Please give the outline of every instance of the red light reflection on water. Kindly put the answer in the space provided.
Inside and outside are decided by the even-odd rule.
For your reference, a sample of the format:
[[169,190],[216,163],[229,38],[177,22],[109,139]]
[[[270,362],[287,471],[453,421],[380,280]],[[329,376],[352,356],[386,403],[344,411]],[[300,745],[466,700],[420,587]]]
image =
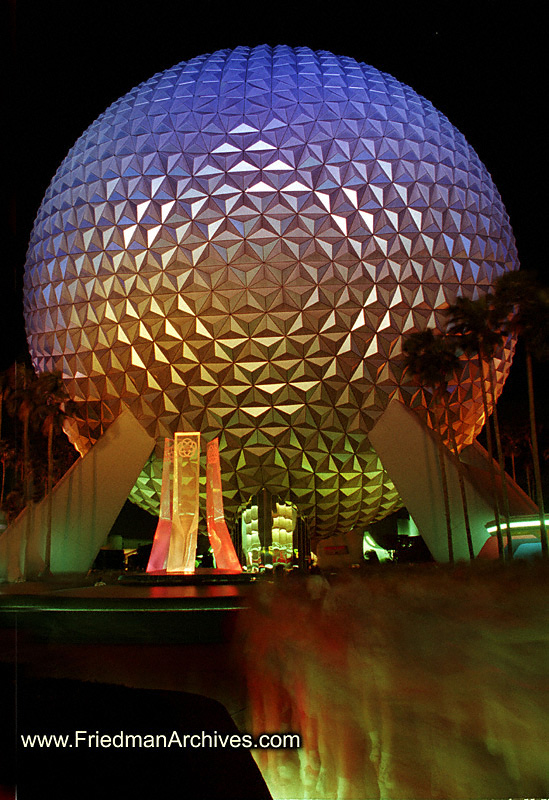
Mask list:
[[209,585],[205,586],[153,586],[148,588],[148,593],[151,598],[175,598],[179,597],[183,599],[209,598],[226,597],[235,597],[240,594],[239,587],[232,585]]

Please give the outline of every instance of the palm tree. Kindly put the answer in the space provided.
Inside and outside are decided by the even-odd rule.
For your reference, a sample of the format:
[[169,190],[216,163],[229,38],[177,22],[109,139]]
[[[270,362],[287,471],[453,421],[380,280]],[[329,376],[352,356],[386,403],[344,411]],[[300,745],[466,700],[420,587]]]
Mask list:
[[433,410],[433,419],[438,430],[439,460],[443,485],[448,540],[449,560],[453,563],[453,547],[447,479],[444,457],[444,445],[442,435],[442,426],[444,410],[446,410],[448,431],[453,452],[457,462],[460,491],[464,515],[469,555],[473,560],[474,554],[463,473],[453,426],[450,419],[448,384],[449,377],[460,367],[460,360],[456,352],[455,342],[449,337],[434,334],[433,329],[429,328],[423,331],[414,332],[408,336],[404,344],[406,359],[405,363],[417,382],[429,386],[433,389],[433,403],[442,400],[443,408],[438,418]]
[[3,440],[2,435],[3,412],[4,400],[8,397],[10,389],[10,376],[8,371],[4,371],[0,373],[0,459],[2,463],[2,480],[0,494],[0,508],[2,508],[4,502],[6,481],[6,469],[8,465],[13,459],[14,452],[12,447],[8,442]]
[[513,421],[505,420],[502,427],[501,438],[505,457],[511,460],[511,475],[515,483],[518,483],[517,468],[517,460],[520,460],[524,450],[525,444],[525,430],[519,425],[513,423]]
[[6,474],[7,470],[13,463],[15,459],[15,454],[14,449],[10,442],[4,441],[0,441],[0,460],[2,464],[2,474],[0,494],[0,509],[2,509],[4,504],[6,484]]
[[33,473],[30,455],[30,430],[31,418],[36,410],[34,381],[36,376],[33,371],[23,363],[14,365],[13,388],[8,397],[8,408],[11,414],[17,417],[22,424],[22,445],[23,449],[22,470],[25,501],[29,502],[33,495]]
[[32,512],[31,503],[33,499],[33,472],[30,454],[30,427],[31,417],[35,409],[35,402],[34,385],[35,373],[27,365],[15,363],[13,377],[13,388],[8,397],[8,410],[22,422],[22,434],[23,456],[22,466],[23,498],[24,504],[27,508],[25,527],[25,535],[27,544],[29,542],[32,525]]
[[518,334],[525,345],[531,440],[536,496],[540,517],[540,538],[543,558],[549,558],[549,550],[541,475],[535,408],[533,378],[533,360],[541,361],[549,359],[549,291],[540,284],[535,276],[530,273],[518,271],[506,273],[498,279],[495,288],[496,308],[506,330]]
[[53,496],[54,459],[53,446],[55,434],[62,432],[62,424],[72,409],[72,405],[65,388],[60,372],[44,372],[37,376],[35,389],[36,409],[36,420],[41,423],[41,431],[47,438],[47,474],[46,487],[47,509],[47,524],[44,577],[50,575]]
[[4,400],[9,392],[10,386],[10,379],[9,374],[6,370],[0,373],[0,439],[2,438],[3,406]]
[[[47,493],[47,520],[45,566],[45,574],[49,573],[51,557],[52,493],[54,478],[54,443],[56,434],[61,432],[63,420],[72,412],[72,404],[69,400],[59,373],[43,373],[37,376],[33,370],[24,364],[15,364],[8,374],[8,385],[5,392],[5,404],[9,414],[21,423],[21,432],[13,430],[14,443],[13,452],[17,453],[18,442],[22,442],[22,456],[19,460],[21,476],[22,493],[18,490],[16,481],[12,492],[6,502],[16,511],[18,499],[23,501],[23,506],[27,508],[25,527],[26,540],[28,543],[32,526],[32,501],[39,499],[43,494]],[[44,450],[43,435],[47,441],[47,468],[40,468]]]
[[476,356],[480,375],[481,392],[485,418],[489,469],[494,498],[494,506],[499,556],[503,561],[504,549],[496,487],[496,479],[493,458],[493,448],[489,406],[486,388],[484,363],[488,361],[488,378],[491,390],[494,430],[502,485],[504,509],[507,525],[508,558],[513,559],[512,542],[507,484],[502,446],[497,415],[493,358],[496,351],[503,343],[504,335],[498,323],[499,318],[494,309],[493,295],[487,294],[475,300],[460,296],[446,310],[448,321],[447,330],[456,337],[463,352],[471,356]]

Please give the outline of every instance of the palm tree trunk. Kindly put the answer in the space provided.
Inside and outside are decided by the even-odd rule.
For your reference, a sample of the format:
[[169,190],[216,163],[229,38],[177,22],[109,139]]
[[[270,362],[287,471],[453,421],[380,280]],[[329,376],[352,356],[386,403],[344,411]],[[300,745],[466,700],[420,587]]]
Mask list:
[[527,488],[527,492],[530,498],[534,500],[534,494],[532,486],[532,484],[531,469],[529,464],[527,464],[525,469],[526,469]]
[[29,424],[29,415],[28,411],[24,414],[23,423],[23,453],[24,487],[25,519],[25,555],[24,559],[25,569],[25,573],[24,577],[27,578],[27,551],[31,535],[32,524],[31,513],[31,497],[32,493],[31,486],[30,461]]
[[448,484],[445,460],[445,447],[441,432],[441,419],[437,419],[436,414],[432,412],[433,418],[435,422],[435,427],[437,431],[438,455],[442,484],[445,514],[449,561],[450,565],[454,563],[453,542]]
[[449,563],[454,564],[453,546],[453,542],[450,511],[448,486],[445,461],[444,443],[439,434],[439,459],[443,489],[447,535],[448,547]]
[[45,560],[45,566],[44,575],[51,575],[51,551],[53,495],[52,497],[53,484],[53,419],[48,427],[48,443],[47,447],[48,461],[47,490],[47,528],[46,537]]
[[0,509],[3,507],[5,490],[6,474],[6,460],[2,458],[2,480],[0,496]]
[[485,415],[485,421],[490,478],[492,486],[495,518],[497,533],[498,549],[499,559],[504,561],[504,548],[499,511],[495,472],[493,458],[493,448],[488,405],[486,389],[484,378],[484,361],[480,349],[477,356],[479,366],[481,381],[481,391],[483,404]]
[[540,535],[542,554],[543,559],[549,558],[549,552],[548,539],[545,518],[544,502],[539,457],[535,411],[533,381],[532,357],[528,347],[526,351],[527,375],[531,437],[532,451],[536,493],[536,497],[540,518]]
[[454,430],[451,424],[450,417],[449,400],[445,392],[445,397],[448,425],[448,429],[452,448],[456,461],[462,506],[463,510],[467,541],[470,560],[475,558],[471,532],[466,491],[463,475],[463,466],[460,459]]
[[513,547],[510,517],[508,487],[499,424],[495,391],[494,367],[492,359],[489,364],[490,384],[493,407],[493,419],[497,453],[501,479],[504,514],[506,521],[507,554],[508,559],[513,561]]

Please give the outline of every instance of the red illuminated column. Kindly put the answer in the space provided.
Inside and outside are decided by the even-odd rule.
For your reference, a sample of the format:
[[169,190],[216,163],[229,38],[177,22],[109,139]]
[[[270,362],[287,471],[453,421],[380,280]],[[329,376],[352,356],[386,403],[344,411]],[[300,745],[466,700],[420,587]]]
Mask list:
[[217,568],[234,573],[239,573],[243,570],[239,561],[225,521],[223,505],[218,439],[216,438],[208,443],[207,450],[207,493],[206,497],[207,517],[207,526],[210,542],[213,550]]
[[152,548],[147,567],[147,572],[154,572],[166,569],[172,525],[172,492],[173,468],[174,440],[165,438],[164,451],[160,511],[159,521],[156,529]]

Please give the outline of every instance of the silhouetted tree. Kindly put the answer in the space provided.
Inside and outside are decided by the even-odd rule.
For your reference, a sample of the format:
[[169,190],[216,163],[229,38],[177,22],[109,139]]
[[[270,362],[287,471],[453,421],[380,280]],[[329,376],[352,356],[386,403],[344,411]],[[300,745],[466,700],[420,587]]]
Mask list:
[[497,413],[493,359],[496,351],[503,343],[504,335],[498,324],[498,317],[494,312],[493,297],[489,294],[474,300],[461,296],[445,310],[448,320],[447,330],[457,337],[462,350],[470,356],[476,356],[479,370],[482,399],[484,409],[490,477],[492,484],[499,556],[503,559],[504,551],[493,457],[492,435],[490,424],[490,412],[485,382],[485,364],[486,364],[492,399],[492,409],[505,515],[507,523],[508,558],[512,559],[513,555],[507,484]]
[[502,426],[501,436],[505,457],[510,459],[511,463],[511,474],[514,481],[519,483],[518,469],[520,468],[520,464],[525,461],[525,454],[530,453],[530,435],[529,430],[522,425],[518,421],[514,424],[508,421],[500,421]]
[[11,443],[7,441],[0,440],[0,460],[2,464],[2,476],[0,494],[0,508],[3,508],[5,496],[6,482],[6,475],[8,468],[14,464],[15,458],[15,451]]
[[73,462],[77,456],[62,430],[62,425],[67,416],[72,414],[74,405],[67,395],[60,375],[56,373],[42,373],[38,375],[25,364],[16,364],[1,375],[3,390],[3,408],[7,413],[4,419],[0,456],[2,463],[2,488],[0,492],[0,502],[10,522],[26,505],[30,508],[26,520],[26,531],[27,539],[30,532],[32,509],[32,502],[40,500],[46,494],[48,498],[46,552],[46,572],[49,568],[51,544],[51,492],[55,481]]
[[438,416],[434,410],[432,412],[438,434],[439,450],[439,458],[443,488],[448,539],[449,559],[453,563],[453,548],[447,478],[444,457],[444,447],[442,434],[444,409],[446,411],[448,432],[451,445],[457,464],[459,485],[464,516],[469,555],[473,560],[474,554],[462,466],[459,456],[455,433],[450,417],[448,385],[449,378],[460,368],[460,360],[456,353],[455,341],[449,337],[435,334],[432,328],[423,331],[413,332],[405,340],[403,349],[406,355],[405,363],[416,381],[433,389],[433,403],[434,409],[441,402],[442,410]]
[[3,406],[5,397],[6,397],[9,391],[10,387],[9,375],[8,372],[1,372],[0,375],[0,441],[2,438]]
[[497,313],[505,330],[518,334],[525,345],[532,452],[537,505],[540,513],[540,536],[543,558],[549,558],[549,550],[541,475],[535,407],[533,377],[533,360],[540,361],[549,359],[549,291],[541,285],[535,276],[527,272],[518,271],[506,273],[497,280],[495,288],[495,304]]
[[36,420],[47,440],[47,476],[46,481],[47,515],[47,527],[45,561],[45,575],[50,574],[51,554],[52,518],[52,510],[54,475],[54,454],[53,450],[54,434],[62,432],[63,423],[72,409],[72,405],[59,372],[45,372],[38,375],[35,386]]
[[30,456],[30,427],[31,417],[35,409],[35,373],[26,364],[14,364],[14,371],[13,388],[9,395],[9,411],[16,416],[22,424],[22,435],[23,457],[22,467],[23,483],[23,498],[27,511],[25,526],[26,543],[28,543],[32,526],[32,511],[31,504],[33,500],[33,467]]

